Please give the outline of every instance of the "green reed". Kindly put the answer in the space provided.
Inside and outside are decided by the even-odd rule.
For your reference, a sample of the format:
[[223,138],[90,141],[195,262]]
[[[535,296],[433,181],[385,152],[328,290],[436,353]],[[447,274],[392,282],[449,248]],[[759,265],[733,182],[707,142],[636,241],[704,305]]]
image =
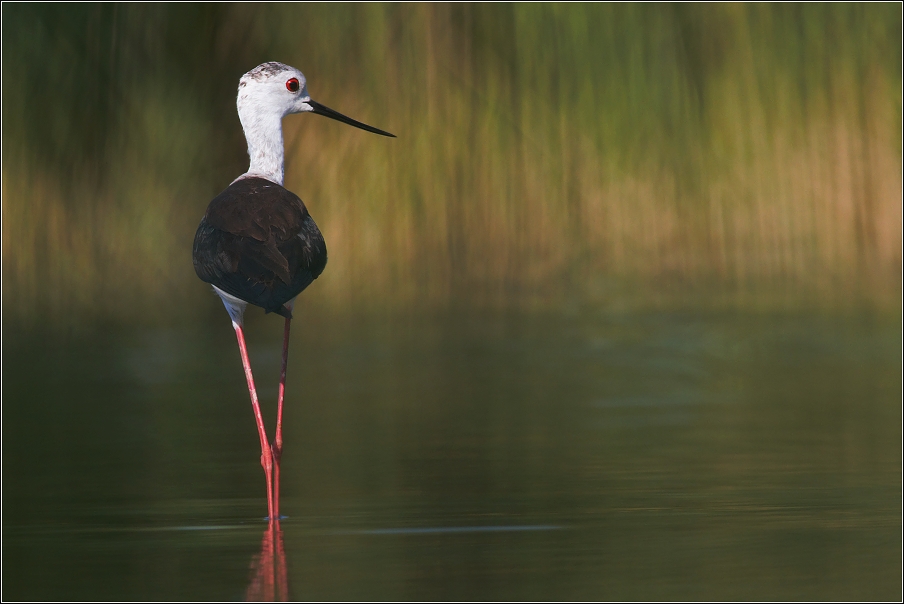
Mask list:
[[190,265],[192,235],[208,201],[248,166],[233,100],[239,75],[262,61],[278,59],[304,70],[314,99],[399,136],[391,141],[312,116],[286,118],[287,186],[303,198],[326,236],[331,258],[325,274],[305,295],[311,303],[350,305],[444,304],[453,301],[542,304],[566,297],[603,303],[628,293],[633,305],[713,293],[727,304],[757,305],[774,296],[806,304],[899,306],[901,281],[901,8],[897,5],[525,5],[165,5],[3,6],[3,297],[6,317],[152,313],[204,295]]

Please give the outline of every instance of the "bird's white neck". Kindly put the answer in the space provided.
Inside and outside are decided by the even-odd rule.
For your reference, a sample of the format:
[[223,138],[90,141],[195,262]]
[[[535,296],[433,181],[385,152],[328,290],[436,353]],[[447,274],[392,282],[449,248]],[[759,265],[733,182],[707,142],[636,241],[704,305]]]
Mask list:
[[239,178],[250,177],[261,177],[283,186],[284,178],[284,147],[281,124],[282,116],[274,112],[263,112],[243,111],[240,106],[239,115],[247,141],[250,160],[249,170]]

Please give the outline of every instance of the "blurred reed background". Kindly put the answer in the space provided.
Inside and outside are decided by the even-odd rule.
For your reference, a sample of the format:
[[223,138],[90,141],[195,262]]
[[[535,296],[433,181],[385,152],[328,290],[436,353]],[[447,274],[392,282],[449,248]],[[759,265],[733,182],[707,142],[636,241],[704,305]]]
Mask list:
[[4,320],[67,322],[93,317],[135,318],[222,311],[193,273],[190,256],[193,234],[209,200],[247,168],[246,148],[234,104],[239,75],[265,60],[280,60],[304,70],[314,99],[360,120],[399,135],[390,141],[312,115],[286,118],[287,187],[303,197],[329,242],[328,270],[305,295],[306,303],[335,307],[437,305],[455,303],[541,305],[573,300],[595,304],[673,304],[850,306],[898,309],[901,301],[902,169],[901,6],[891,3],[847,5],[252,5],[3,5],[3,82],[2,251]]

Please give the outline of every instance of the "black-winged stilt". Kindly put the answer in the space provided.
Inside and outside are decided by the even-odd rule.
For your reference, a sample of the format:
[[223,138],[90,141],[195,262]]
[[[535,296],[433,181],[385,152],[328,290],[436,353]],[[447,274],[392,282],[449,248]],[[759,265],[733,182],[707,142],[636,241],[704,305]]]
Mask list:
[[[294,300],[324,269],[327,259],[326,246],[322,235],[300,198],[283,187],[284,169],[284,150],[281,119],[288,114],[310,112],[322,115],[371,132],[390,137],[394,135],[351,119],[312,100],[308,94],[305,77],[299,70],[279,62],[267,62],[242,75],[238,88],[237,109],[247,141],[250,164],[249,170],[211,201],[196,233],[193,249],[193,261],[196,273],[204,281],[211,284],[225,306],[236,334],[261,444],[261,461],[267,481],[269,518],[279,520],[279,465],[282,449],[282,417],[290,325]],[[282,365],[278,395],[276,432],[272,447],[268,442],[248,357],[243,330],[243,314],[249,303],[285,317]]]

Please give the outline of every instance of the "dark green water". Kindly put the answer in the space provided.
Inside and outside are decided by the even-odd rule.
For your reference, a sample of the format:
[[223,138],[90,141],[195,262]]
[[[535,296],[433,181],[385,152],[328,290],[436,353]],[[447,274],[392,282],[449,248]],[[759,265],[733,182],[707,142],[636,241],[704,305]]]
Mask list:
[[[866,316],[658,313],[636,314],[555,314],[452,312],[427,316],[351,316],[311,312],[307,326],[296,320],[290,357],[282,509],[289,596],[298,599],[814,599],[897,599],[901,598],[901,327],[898,319]],[[35,600],[243,600],[264,532],[266,507],[257,438],[232,331],[224,312],[206,324],[88,330],[76,335],[22,333],[7,324],[3,341],[3,598]],[[271,431],[281,340],[281,319],[253,314],[247,323],[252,360]]]

